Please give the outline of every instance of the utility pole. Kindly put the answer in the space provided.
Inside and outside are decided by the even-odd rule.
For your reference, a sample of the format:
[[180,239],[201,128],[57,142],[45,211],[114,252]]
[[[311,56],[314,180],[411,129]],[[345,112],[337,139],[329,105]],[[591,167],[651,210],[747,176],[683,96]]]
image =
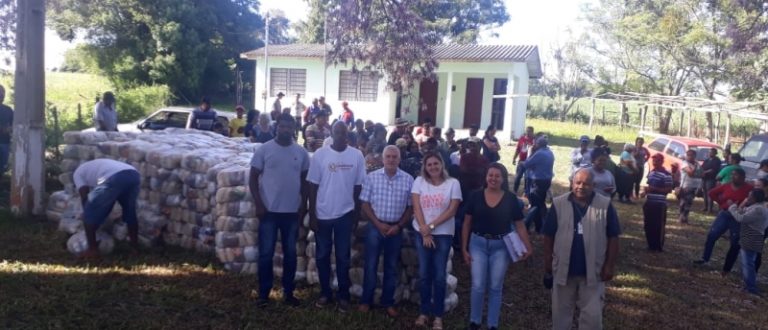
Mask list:
[[269,80],[268,53],[269,37],[269,19],[270,21],[269,13],[267,13],[265,19],[265,38],[264,43],[265,41],[264,52],[264,77],[265,81],[264,84],[265,88],[264,99],[264,106],[263,111],[268,114],[271,110],[267,108],[267,104],[268,100],[271,96],[269,92],[270,85]]
[[44,0],[17,0],[18,16],[16,35],[15,107],[13,130],[13,157],[14,161],[11,198],[11,208],[14,214],[21,216],[38,215],[44,214],[43,197],[45,193],[45,176],[44,155],[45,145],[44,108],[45,104],[44,63],[44,31],[45,9]]
[[323,57],[323,97],[325,97],[327,92],[326,86],[327,84],[327,30],[327,26],[328,20],[327,11],[326,11],[324,20],[323,31],[323,44],[324,48]]

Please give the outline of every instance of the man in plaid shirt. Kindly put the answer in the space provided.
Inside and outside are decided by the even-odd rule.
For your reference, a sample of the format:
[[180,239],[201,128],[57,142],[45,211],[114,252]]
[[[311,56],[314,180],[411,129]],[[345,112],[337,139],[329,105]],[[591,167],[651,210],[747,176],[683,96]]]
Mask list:
[[398,168],[401,157],[399,148],[390,145],[384,148],[383,155],[384,168],[375,171],[368,174],[363,184],[360,196],[362,212],[370,219],[365,246],[365,257],[363,293],[359,309],[362,313],[369,311],[372,304],[377,280],[377,273],[379,257],[383,251],[383,285],[380,305],[385,308],[389,317],[397,317],[397,312],[394,306],[394,295],[398,277],[397,264],[399,259],[402,239],[401,232],[410,220],[412,215],[411,196],[411,190],[414,179],[407,173]]

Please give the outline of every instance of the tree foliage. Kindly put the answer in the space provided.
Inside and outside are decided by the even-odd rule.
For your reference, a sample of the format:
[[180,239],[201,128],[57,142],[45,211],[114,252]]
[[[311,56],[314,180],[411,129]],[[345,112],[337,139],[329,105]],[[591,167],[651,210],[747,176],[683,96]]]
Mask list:
[[502,0],[463,0],[453,1],[431,0],[404,0],[400,1],[380,0],[332,0],[328,1],[306,0],[311,8],[307,20],[297,25],[301,42],[320,43],[325,42],[329,45],[328,64],[351,64],[356,68],[360,67],[386,73],[388,80],[388,86],[391,90],[402,92],[410,90],[415,84],[423,79],[434,79],[433,72],[437,66],[431,46],[445,42],[475,43],[483,29],[504,24],[509,18]]
[[[768,44],[766,29],[768,1],[705,0],[674,0],[626,1],[600,0],[596,6],[586,5],[583,10],[589,26],[591,39],[585,43],[597,60],[584,68],[584,72],[600,84],[607,88],[675,96],[680,95],[705,97],[712,99],[719,95],[726,96],[748,97],[765,88],[767,61],[765,61]],[[672,110],[666,110],[660,119],[660,131],[667,132]],[[710,139],[713,134],[711,113],[707,117]]]
[[11,50],[15,49],[15,39],[17,16],[16,0],[0,0],[0,49],[5,50]]
[[258,47],[261,43],[258,36],[264,28],[263,18],[256,13],[258,2],[254,0],[99,0],[86,2],[75,0],[57,0],[49,2],[49,24],[64,40],[73,40],[79,33],[84,36],[100,68],[119,89],[148,84],[167,84],[176,97],[187,100],[196,100],[200,94],[212,94],[222,91],[232,79],[231,69],[237,63],[240,53]]

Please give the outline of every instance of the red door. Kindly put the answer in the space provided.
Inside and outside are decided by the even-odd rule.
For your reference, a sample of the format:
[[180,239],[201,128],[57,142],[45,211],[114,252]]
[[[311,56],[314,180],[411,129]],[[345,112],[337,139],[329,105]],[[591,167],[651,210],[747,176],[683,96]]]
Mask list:
[[472,125],[480,125],[482,109],[482,102],[484,79],[482,78],[468,78],[467,81],[466,93],[464,109],[464,128],[468,128]]
[[438,89],[438,82],[436,78],[434,81],[427,79],[423,79],[420,84],[420,91],[419,93],[420,97],[418,107],[418,122],[419,124],[423,123],[425,119],[430,119],[433,124],[435,124],[436,120],[437,99]]

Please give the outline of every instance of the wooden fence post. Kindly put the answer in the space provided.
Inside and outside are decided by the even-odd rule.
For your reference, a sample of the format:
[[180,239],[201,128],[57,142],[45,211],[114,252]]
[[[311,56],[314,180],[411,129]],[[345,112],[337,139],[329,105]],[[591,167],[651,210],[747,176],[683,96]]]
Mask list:
[[625,121],[626,107],[626,103],[624,102],[622,102],[621,107],[619,119],[620,127],[622,130],[625,128]]
[[692,109],[688,109],[688,115],[687,128],[687,132],[686,136],[689,137],[691,137],[692,131],[692,118],[694,113]]
[[603,104],[601,108],[601,123],[600,121],[601,126],[604,126],[606,122],[605,115],[606,111],[605,110],[605,104]]
[[593,126],[594,116],[595,114],[596,100],[593,98],[592,97],[591,104],[591,108],[589,122],[589,130],[591,133]]
[[684,124],[685,114],[686,110],[684,109],[682,110],[681,110],[679,127],[678,134],[681,135],[682,135]]
[[726,125],[725,138],[723,142],[723,148],[725,148],[729,143],[730,145],[730,139],[731,121],[731,117],[730,113],[727,113],[726,116]]
[[647,116],[648,106],[646,103],[641,109],[641,118],[640,122],[641,127],[640,128],[641,131],[645,131],[646,123]]
[[82,113],[82,107],[80,103],[78,103],[77,106],[77,117],[76,122],[78,129],[79,130],[85,129],[84,128],[84,123]]

